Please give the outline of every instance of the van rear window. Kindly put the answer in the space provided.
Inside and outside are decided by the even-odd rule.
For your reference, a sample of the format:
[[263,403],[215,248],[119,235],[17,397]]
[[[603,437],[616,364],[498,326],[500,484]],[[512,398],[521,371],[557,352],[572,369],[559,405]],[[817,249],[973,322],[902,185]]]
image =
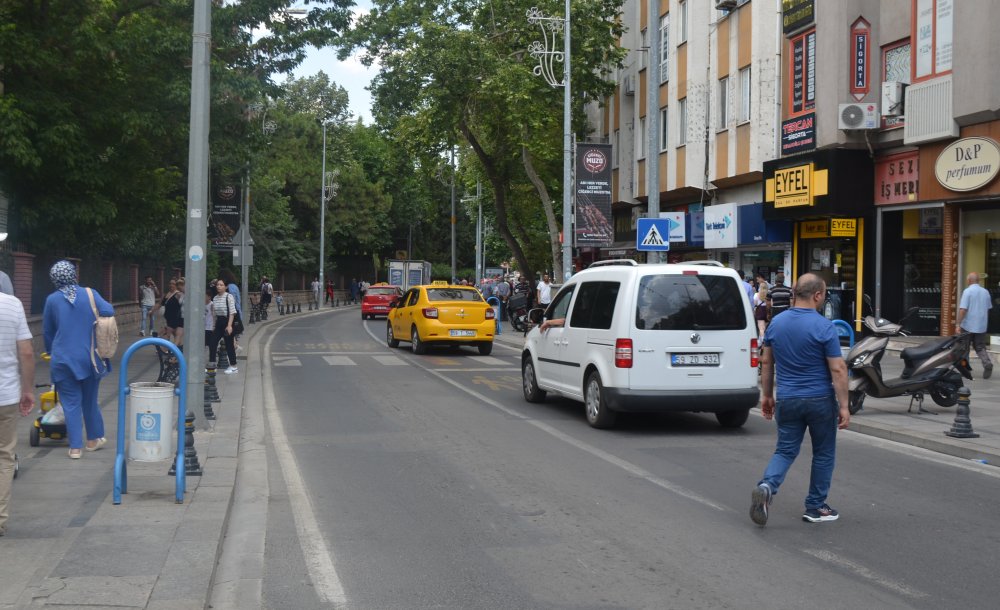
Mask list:
[[747,328],[747,315],[741,294],[742,286],[730,276],[706,275],[652,275],[643,277],[639,283],[636,316],[636,328],[642,330],[738,330]]

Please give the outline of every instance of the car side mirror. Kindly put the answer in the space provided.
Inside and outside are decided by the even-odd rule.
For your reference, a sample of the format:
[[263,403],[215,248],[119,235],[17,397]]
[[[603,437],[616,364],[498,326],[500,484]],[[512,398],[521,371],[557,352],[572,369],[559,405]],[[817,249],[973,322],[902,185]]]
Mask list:
[[539,324],[543,321],[544,317],[544,309],[539,308],[535,308],[528,312],[528,319],[534,324]]

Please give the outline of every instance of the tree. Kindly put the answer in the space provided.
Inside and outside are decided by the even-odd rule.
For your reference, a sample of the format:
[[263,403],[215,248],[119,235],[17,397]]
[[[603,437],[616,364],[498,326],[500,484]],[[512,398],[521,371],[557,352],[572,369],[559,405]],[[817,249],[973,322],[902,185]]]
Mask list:
[[[561,108],[556,95],[532,71],[534,61],[525,51],[537,35],[524,16],[530,4],[522,0],[500,3],[465,0],[425,3],[415,0],[375,0],[373,9],[351,33],[351,42],[365,47],[367,62],[379,61],[382,69],[373,83],[376,119],[419,156],[438,157],[456,140],[463,140],[485,176],[492,191],[495,226],[521,268],[531,273],[522,242],[532,235],[520,216],[512,223],[511,197],[517,183],[527,178],[527,152],[544,160],[558,157],[560,138],[548,143],[554,125],[561,123]],[[621,31],[615,19],[621,3],[610,0],[585,0],[576,2],[573,20],[573,76],[575,125],[582,125],[582,106],[590,100],[604,98],[614,87],[604,78],[621,57],[616,40]],[[538,165],[536,185],[543,193],[558,183],[550,176],[547,162]]]

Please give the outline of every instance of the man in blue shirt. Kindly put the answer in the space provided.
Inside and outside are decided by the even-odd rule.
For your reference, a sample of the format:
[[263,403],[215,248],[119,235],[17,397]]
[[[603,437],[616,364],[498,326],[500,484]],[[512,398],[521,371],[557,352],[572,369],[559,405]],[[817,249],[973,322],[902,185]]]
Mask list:
[[991,377],[993,366],[992,361],[986,348],[988,336],[987,331],[989,311],[992,307],[992,300],[988,291],[978,283],[980,279],[978,273],[972,272],[967,277],[968,287],[962,292],[956,326],[956,332],[960,333],[964,331],[972,334],[972,344],[983,366],[983,378],[987,379]]
[[[753,490],[750,517],[757,525],[765,526],[768,516],[768,508],[800,450],[807,428],[811,437],[813,453],[809,491],[805,501],[804,521],[815,523],[836,520],[840,514],[826,503],[834,468],[837,430],[846,428],[849,421],[847,367],[841,353],[839,338],[833,324],[817,311],[825,301],[826,288],[824,280],[813,274],[802,275],[793,288],[794,300],[792,308],[772,320],[763,337],[761,410],[766,419],[776,418],[778,436],[775,451],[757,487]],[[775,397],[775,372],[777,381],[777,393]]]

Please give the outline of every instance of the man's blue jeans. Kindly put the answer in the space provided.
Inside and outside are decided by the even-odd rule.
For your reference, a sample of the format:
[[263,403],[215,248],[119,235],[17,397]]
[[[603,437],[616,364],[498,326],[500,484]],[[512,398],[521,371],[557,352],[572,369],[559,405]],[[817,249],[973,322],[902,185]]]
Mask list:
[[153,332],[155,320],[150,316],[150,312],[153,311],[154,305],[140,305],[141,311],[140,331],[145,332],[148,330],[150,334]]
[[822,507],[826,502],[834,470],[839,408],[835,396],[785,399],[776,401],[775,413],[778,433],[776,448],[760,483],[766,483],[775,495],[799,452],[807,428],[812,442],[813,452],[809,492],[805,500],[806,509]]

